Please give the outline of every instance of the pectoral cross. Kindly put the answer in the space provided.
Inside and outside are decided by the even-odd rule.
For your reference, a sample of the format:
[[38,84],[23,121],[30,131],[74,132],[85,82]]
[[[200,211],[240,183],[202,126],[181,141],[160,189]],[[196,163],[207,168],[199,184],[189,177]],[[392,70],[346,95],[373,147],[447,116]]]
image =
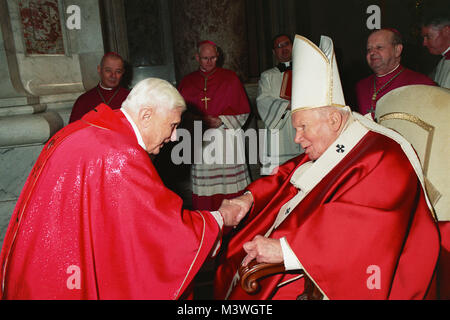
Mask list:
[[208,105],[208,101],[211,100],[210,98],[206,97],[206,94],[205,97],[202,99],[200,100],[203,101],[205,104],[205,109],[207,109]]

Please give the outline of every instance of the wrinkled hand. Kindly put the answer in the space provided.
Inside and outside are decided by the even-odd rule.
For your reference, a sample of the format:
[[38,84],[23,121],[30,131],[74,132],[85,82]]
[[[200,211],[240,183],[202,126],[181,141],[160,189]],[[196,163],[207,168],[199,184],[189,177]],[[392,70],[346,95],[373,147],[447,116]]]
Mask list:
[[224,199],[219,209],[218,210],[222,216],[224,223],[225,226],[235,226],[239,224],[239,223],[246,214],[242,208],[238,204],[226,199]]
[[247,254],[242,263],[243,266],[247,266],[254,258],[257,262],[272,263],[279,263],[284,261],[280,240],[276,239],[267,238],[257,234],[253,240],[244,244],[243,247]]

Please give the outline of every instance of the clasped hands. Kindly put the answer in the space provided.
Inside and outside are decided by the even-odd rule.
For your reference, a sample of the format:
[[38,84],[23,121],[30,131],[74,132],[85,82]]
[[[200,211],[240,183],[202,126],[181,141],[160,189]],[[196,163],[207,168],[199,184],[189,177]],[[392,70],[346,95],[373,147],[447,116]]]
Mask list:
[[229,227],[238,225],[240,221],[244,218],[250,209],[253,203],[253,196],[249,193],[237,197],[230,200],[226,199],[223,200],[221,205],[218,210],[220,213],[224,221],[224,225]]

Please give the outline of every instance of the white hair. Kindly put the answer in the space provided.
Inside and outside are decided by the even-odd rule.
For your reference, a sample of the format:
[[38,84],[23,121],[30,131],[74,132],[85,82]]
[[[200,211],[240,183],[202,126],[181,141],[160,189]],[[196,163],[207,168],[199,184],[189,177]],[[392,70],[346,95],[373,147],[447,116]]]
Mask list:
[[337,107],[335,106],[323,106],[325,107],[320,107],[316,109],[320,114],[321,116],[326,117],[332,112],[335,111],[339,112],[343,117],[349,116],[350,112],[348,108]]
[[122,104],[122,107],[131,113],[136,114],[143,108],[151,106],[160,111],[169,110],[177,108],[182,108],[183,112],[186,108],[186,104],[184,99],[174,86],[165,80],[157,78],[149,78],[142,80],[136,84]]

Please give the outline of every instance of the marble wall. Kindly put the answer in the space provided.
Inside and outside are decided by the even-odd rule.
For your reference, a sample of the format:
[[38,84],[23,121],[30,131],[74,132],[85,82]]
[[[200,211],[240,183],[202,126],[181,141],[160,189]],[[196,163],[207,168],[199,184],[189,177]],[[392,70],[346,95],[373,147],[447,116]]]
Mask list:
[[171,0],[171,12],[175,62],[177,79],[178,81],[185,75],[197,69],[198,65],[195,59],[196,44],[202,40],[210,40],[216,43],[223,53],[224,58],[223,67],[230,69],[236,72],[244,82],[247,80],[248,68],[248,50],[246,16],[245,1],[239,0],[230,0],[216,1],[200,0],[196,1],[186,0]]

